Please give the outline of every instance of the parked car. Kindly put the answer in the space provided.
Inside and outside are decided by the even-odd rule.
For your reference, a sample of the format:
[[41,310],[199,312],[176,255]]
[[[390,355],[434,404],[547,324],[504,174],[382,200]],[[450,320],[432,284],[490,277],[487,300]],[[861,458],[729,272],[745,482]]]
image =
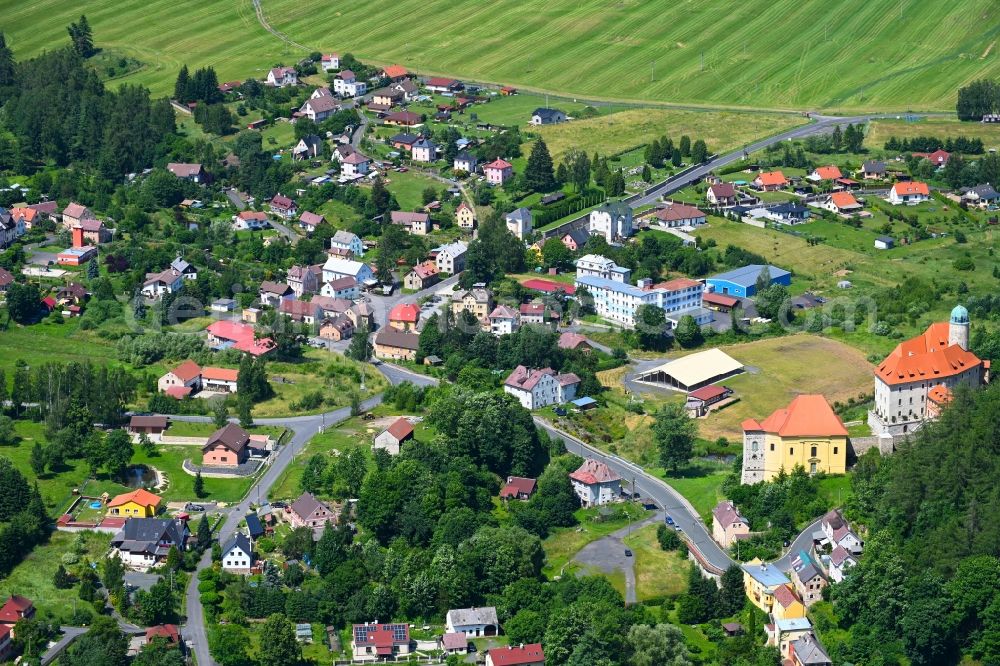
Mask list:
[[631,550],[626,548],[624,551],[625,556],[628,557],[632,557],[633,555],[632,551]]
[[668,525],[673,525],[674,521],[671,516],[667,515],[665,518],[665,523]]
[[184,507],[185,511],[194,512],[202,512],[206,509],[203,505],[191,503],[187,503]]

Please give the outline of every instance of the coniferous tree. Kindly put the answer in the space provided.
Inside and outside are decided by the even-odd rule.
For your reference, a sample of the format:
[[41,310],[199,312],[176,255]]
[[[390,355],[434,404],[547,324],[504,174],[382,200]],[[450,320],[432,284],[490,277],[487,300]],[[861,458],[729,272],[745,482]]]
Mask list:
[[533,146],[524,172],[525,182],[530,189],[537,192],[549,192],[555,188],[556,182],[553,167],[553,162],[546,145],[543,139],[539,138]]
[[12,49],[7,45],[4,33],[0,31],[0,87],[8,86],[15,83],[15,61],[13,55]]
[[196,496],[196,497],[200,498],[204,496],[204,482],[200,471],[198,471],[195,476],[193,484],[193,490]]
[[96,53],[93,41],[92,31],[85,15],[81,15],[79,21],[70,24],[67,28],[74,51],[83,58],[88,58]]
[[190,79],[188,67],[185,63],[180,70],[176,79],[174,89],[174,99],[183,104],[189,101],[187,98],[188,88]]

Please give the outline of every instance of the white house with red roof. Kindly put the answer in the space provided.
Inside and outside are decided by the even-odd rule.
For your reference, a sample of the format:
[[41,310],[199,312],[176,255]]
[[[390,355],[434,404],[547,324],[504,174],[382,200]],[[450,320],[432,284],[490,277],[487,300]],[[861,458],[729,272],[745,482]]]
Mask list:
[[376,436],[373,443],[373,449],[384,449],[391,455],[398,455],[403,443],[412,439],[414,434],[414,428],[411,422],[403,416],[394,421],[391,425]]
[[522,406],[529,410],[538,409],[549,405],[565,403],[574,399],[580,382],[579,377],[573,373],[557,374],[552,368],[536,369],[531,369],[519,364],[504,381],[504,391],[518,399]]
[[493,185],[502,185],[513,177],[513,168],[512,164],[500,158],[482,166],[482,169],[487,182]]
[[569,475],[573,488],[584,507],[597,506],[619,501],[622,493],[621,484],[621,477],[616,473],[605,463],[588,457],[580,467]]
[[929,188],[926,183],[915,181],[910,181],[906,182],[897,182],[892,187],[887,198],[888,202],[895,205],[915,205],[927,201],[930,197]]
[[544,666],[545,658],[542,645],[538,643],[532,644],[522,644],[517,646],[509,645],[505,647],[492,648],[486,653],[485,666]]
[[732,183],[717,183],[711,185],[706,192],[706,201],[716,206],[731,206],[736,205],[738,198],[736,190]]
[[841,547],[856,556],[862,552],[864,546],[863,542],[850,526],[838,509],[833,509],[823,516],[820,525],[820,531],[814,535],[814,539],[818,541],[823,545],[828,545],[833,548]]
[[370,158],[357,151],[353,151],[340,159],[341,175],[348,178],[356,178],[368,174],[371,162]]
[[270,226],[266,212],[260,211],[240,211],[238,214],[233,216],[233,230],[260,230],[268,228]]
[[989,361],[979,359],[969,348],[969,313],[963,306],[958,305],[952,310],[949,322],[937,322],[930,325],[923,334],[899,344],[875,369],[875,395],[874,408],[869,412],[868,422],[875,434],[901,435],[916,430],[936,412],[928,413],[929,396],[932,390],[940,386],[950,390],[958,384],[977,386],[989,381]]
[[297,204],[291,199],[279,193],[272,198],[269,203],[269,208],[271,212],[284,218],[289,219],[295,216],[297,212]]
[[366,623],[353,625],[351,645],[354,659],[377,660],[387,660],[391,658],[409,654],[413,651],[414,646],[409,634],[409,625],[402,623],[388,624]]
[[781,170],[769,172],[762,172],[754,179],[753,184],[758,190],[765,191],[774,191],[779,190],[787,186],[789,183]]
[[811,173],[806,176],[807,179],[814,182],[831,181],[844,177],[841,171],[836,165],[828,165],[815,168]]
[[326,72],[339,70],[340,66],[340,56],[336,53],[331,53],[321,55],[320,67]]

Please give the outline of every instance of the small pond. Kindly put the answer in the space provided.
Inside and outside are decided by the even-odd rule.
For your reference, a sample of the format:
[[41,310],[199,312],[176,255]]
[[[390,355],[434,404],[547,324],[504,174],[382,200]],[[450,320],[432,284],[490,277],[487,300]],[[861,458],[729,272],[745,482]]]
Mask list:
[[156,482],[156,475],[153,469],[144,465],[133,465],[126,470],[125,486],[132,489],[153,487]]

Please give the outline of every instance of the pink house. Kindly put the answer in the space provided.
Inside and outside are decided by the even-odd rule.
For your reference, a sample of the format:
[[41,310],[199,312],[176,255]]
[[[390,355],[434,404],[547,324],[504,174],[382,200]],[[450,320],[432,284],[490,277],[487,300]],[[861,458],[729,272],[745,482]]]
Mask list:
[[497,160],[483,166],[483,171],[488,183],[495,185],[502,185],[513,176],[512,164],[502,159],[498,158]]

